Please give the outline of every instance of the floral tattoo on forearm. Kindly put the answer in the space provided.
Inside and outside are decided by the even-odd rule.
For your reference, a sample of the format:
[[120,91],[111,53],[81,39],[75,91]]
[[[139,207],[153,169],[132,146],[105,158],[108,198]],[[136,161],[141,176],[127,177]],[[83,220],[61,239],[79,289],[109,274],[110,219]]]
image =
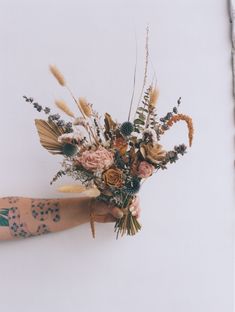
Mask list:
[[45,199],[32,199],[31,204],[32,214],[34,218],[40,221],[44,221],[51,217],[54,222],[59,222],[60,220],[60,215],[59,202],[57,201],[53,201]]
[[[38,226],[36,232],[29,231],[26,223],[21,221],[20,211],[17,205],[19,198],[15,197],[8,197],[4,198],[8,203],[9,207],[0,209],[0,227],[9,227],[10,232],[13,237],[18,238],[23,238],[35,236],[43,234],[50,232],[48,226],[43,223]],[[46,220],[50,217],[52,218],[53,222],[60,222],[60,215],[59,202],[55,201],[43,200],[32,199],[31,204],[31,211],[34,218],[39,221],[42,222]]]

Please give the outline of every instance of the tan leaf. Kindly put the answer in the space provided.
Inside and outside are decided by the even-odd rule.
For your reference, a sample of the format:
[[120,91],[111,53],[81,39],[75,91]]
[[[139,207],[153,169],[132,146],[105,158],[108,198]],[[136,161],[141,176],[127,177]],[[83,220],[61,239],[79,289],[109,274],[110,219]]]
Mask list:
[[62,153],[61,148],[62,148],[62,144],[58,142],[58,137],[64,133],[66,133],[65,132],[62,127],[58,127],[57,125],[52,122],[47,121],[39,119],[35,119],[35,123],[38,133],[40,140],[41,145],[51,153],[54,154],[60,154]]

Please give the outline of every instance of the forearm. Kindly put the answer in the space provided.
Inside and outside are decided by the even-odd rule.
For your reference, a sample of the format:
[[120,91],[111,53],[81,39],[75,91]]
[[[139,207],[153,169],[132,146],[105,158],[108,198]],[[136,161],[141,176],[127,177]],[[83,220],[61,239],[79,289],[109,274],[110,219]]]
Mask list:
[[84,197],[84,198],[50,199],[36,199],[17,197],[9,197],[0,199],[0,240],[7,240],[15,238],[24,238],[44,234],[44,233],[60,231],[85,223],[89,221],[89,199]]

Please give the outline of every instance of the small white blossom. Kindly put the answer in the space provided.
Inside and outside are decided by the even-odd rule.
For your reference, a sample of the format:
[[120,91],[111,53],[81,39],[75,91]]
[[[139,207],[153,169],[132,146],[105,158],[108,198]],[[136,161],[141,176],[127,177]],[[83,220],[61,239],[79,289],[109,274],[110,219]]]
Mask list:
[[68,133],[62,134],[62,135],[58,137],[58,142],[61,143],[68,143],[72,141],[73,140],[77,141],[75,142],[80,142],[82,140],[82,136],[81,136],[80,132],[77,131],[72,133]]
[[157,137],[156,132],[152,129],[147,129],[143,131],[143,138],[146,134],[147,135],[151,137],[153,141],[157,141]]
[[78,126],[82,126],[86,128],[88,124],[88,123],[85,118],[81,117],[77,117],[73,122],[73,125]]

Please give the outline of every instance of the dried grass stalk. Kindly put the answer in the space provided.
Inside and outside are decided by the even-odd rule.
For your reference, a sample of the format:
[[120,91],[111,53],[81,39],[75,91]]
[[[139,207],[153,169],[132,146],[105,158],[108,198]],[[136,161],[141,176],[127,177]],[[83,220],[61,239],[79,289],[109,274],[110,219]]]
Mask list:
[[194,132],[193,123],[192,118],[186,115],[182,114],[177,114],[170,118],[168,122],[167,121],[167,126],[171,127],[174,124],[180,121],[185,121],[187,125],[188,129],[188,133],[189,145],[190,147],[192,144]]
[[66,84],[65,80],[63,76],[56,66],[54,65],[50,65],[49,67],[51,72],[61,86],[65,86]]
[[91,117],[92,113],[92,109],[91,107],[85,98],[81,97],[80,96],[79,101],[80,109],[82,110],[86,117]]
[[147,27],[146,30],[146,35],[145,52],[145,62],[144,75],[142,89],[140,95],[140,96],[137,107],[138,109],[140,102],[141,104],[142,97],[144,90],[146,84],[148,71],[149,55],[149,27]]
[[72,112],[68,106],[65,102],[66,101],[60,100],[55,100],[55,102],[56,106],[66,114],[69,116],[74,118],[75,117],[73,112]]

